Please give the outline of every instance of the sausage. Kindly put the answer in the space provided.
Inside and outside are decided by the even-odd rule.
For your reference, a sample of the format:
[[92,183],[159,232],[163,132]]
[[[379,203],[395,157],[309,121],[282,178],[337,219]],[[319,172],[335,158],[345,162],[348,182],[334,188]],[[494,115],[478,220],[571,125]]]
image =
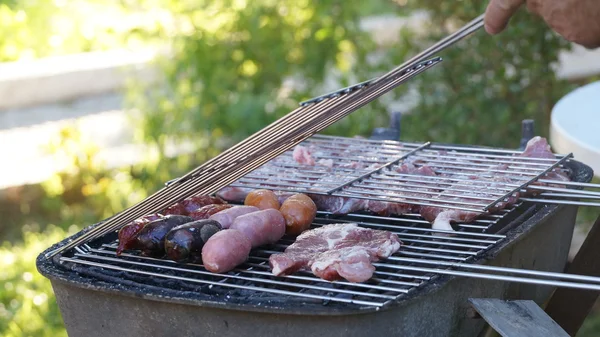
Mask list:
[[238,230],[232,229],[226,229],[216,233],[210,237],[202,249],[202,258],[204,266],[207,270],[216,273],[222,273],[230,271],[247,260],[251,250],[251,244],[248,238]]
[[211,204],[199,208],[194,211],[189,213],[190,214],[188,215],[196,220],[208,219],[211,215],[215,214],[223,210],[233,207],[235,205],[229,204]]
[[285,220],[281,212],[275,209],[268,209],[251,213],[237,217],[234,221],[230,228],[238,230],[244,234],[249,240],[253,248],[267,244],[273,244],[283,237],[286,229]]
[[259,211],[258,207],[250,206],[236,206],[222,211],[210,216],[208,219],[214,220],[220,223],[223,229],[228,229],[236,218],[239,216],[253,212]]
[[315,204],[311,198],[304,194],[295,194],[284,201],[280,209],[286,223],[286,234],[296,236],[309,229],[316,216],[317,208]]
[[255,206],[261,210],[270,209],[280,209],[280,203],[276,194],[272,191],[265,189],[259,189],[251,192],[247,195],[245,199],[244,204],[248,206]]
[[198,262],[202,262],[201,255],[202,249],[205,244],[211,237],[222,229],[220,224],[213,220],[198,220],[175,227],[168,232],[165,238],[165,251],[168,258],[174,261],[181,262],[185,261]]
[[213,204],[225,204],[225,201],[218,197],[214,197],[206,195],[195,196],[189,197],[171,206],[164,210],[163,214],[184,215],[189,215],[193,211],[206,205]]
[[132,249],[137,249],[141,250],[143,255],[159,257],[164,255],[164,239],[168,232],[173,228],[182,224],[194,221],[192,217],[177,215],[168,215],[163,218],[148,223],[138,234],[132,244]]
[[150,214],[152,215],[147,215],[135,220],[131,223],[121,228],[118,233],[118,246],[116,250],[116,255],[118,256],[126,249],[130,249],[137,234],[149,223],[155,220],[163,218],[163,215],[159,214]]

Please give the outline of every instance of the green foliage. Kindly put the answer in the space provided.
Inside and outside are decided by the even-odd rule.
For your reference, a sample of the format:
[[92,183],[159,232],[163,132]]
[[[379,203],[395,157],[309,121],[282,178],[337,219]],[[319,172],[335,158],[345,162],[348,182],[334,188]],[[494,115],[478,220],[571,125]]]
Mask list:
[[0,2],[0,62],[13,61],[74,53],[103,50],[114,48],[138,48],[152,45],[152,37],[161,26],[156,24],[164,13],[159,10],[144,10],[124,5],[123,1],[109,0],[98,1],[68,0],[50,0],[28,1],[10,0]]
[[[536,121],[536,133],[547,137],[551,108],[558,99],[573,87],[569,84],[556,78],[553,68],[557,61],[559,52],[569,48],[567,42],[551,32],[541,20],[522,10],[511,22],[507,30],[498,36],[492,37],[482,30],[442,53],[445,61],[434,69],[424,74],[414,81],[421,96],[419,105],[412,114],[404,120],[404,137],[408,140],[430,140],[443,142],[481,144],[495,146],[517,147],[520,137],[520,121],[529,117]],[[424,42],[416,44],[421,47],[446,35],[474,18],[484,11],[487,1],[465,2],[421,0],[408,2],[410,6],[429,10],[432,17],[428,21],[428,33]]]
[[18,244],[12,244],[5,242],[0,248],[0,335],[7,337],[16,337],[29,336],[42,337],[46,336],[51,337],[66,336],[61,316],[53,294],[50,282],[36,271],[35,260],[40,253],[52,244],[62,239],[67,235],[73,235],[74,229],[67,231],[51,226],[41,233],[25,232],[23,242]]
[[[392,66],[388,59],[373,66],[367,63],[367,54],[376,47],[371,38],[359,29],[361,7],[337,0],[317,1],[284,0],[280,1],[217,1],[204,6],[185,7],[175,14],[180,25],[188,29],[170,39],[172,52],[162,64],[167,85],[148,94],[133,96],[132,105],[144,112],[141,137],[144,141],[151,142],[163,149],[168,141],[208,142],[208,148],[218,139],[226,138],[235,143],[297,107],[299,101],[324,92],[323,81],[333,73],[340,86],[351,84],[368,78]],[[375,103],[332,127],[327,132],[347,135],[366,134],[376,125],[386,124],[386,112],[380,104]],[[291,78],[295,85],[290,88]]]

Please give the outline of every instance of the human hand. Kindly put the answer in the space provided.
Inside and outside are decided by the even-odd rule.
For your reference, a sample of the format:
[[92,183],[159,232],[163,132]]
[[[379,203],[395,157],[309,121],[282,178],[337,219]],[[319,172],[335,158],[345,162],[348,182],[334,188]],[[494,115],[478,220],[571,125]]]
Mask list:
[[493,34],[497,34],[504,30],[510,19],[514,14],[522,5],[527,4],[529,11],[542,17],[549,27],[568,40],[576,43],[588,48],[593,48],[600,47],[600,0],[491,0],[485,12],[485,28],[488,33]]

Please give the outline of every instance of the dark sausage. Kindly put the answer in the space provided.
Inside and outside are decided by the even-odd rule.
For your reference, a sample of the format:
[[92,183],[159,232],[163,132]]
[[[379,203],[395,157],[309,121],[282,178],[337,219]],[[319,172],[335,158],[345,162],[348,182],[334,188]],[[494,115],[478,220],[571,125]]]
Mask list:
[[202,258],[204,266],[207,270],[216,273],[222,273],[227,272],[246,261],[251,250],[251,244],[247,237],[238,230],[230,229],[226,229],[216,233],[207,241],[202,250]]
[[280,210],[284,217],[286,222],[286,234],[296,236],[309,229],[316,215],[317,207],[311,198],[304,194],[295,194],[284,201],[280,209]]
[[153,221],[147,224],[139,233],[134,240],[131,248],[141,250],[143,255],[158,257],[164,256],[164,239],[168,232],[173,228],[182,224],[194,221],[192,217],[177,215],[168,215],[163,218]]
[[283,237],[286,229],[285,220],[281,212],[275,209],[268,209],[251,213],[237,217],[234,221],[230,228],[238,230],[244,234],[250,241],[253,248],[267,244],[273,244]]
[[209,217],[209,219],[214,220],[220,223],[223,229],[228,229],[236,218],[239,216],[253,212],[259,211],[258,207],[250,206],[236,206],[231,208],[230,208],[217,213]]
[[165,251],[169,259],[179,262],[187,261],[194,262],[201,262],[201,256],[202,248],[209,239],[211,237],[222,229],[218,222],[211,220],[198,220],[175,227],[168,232],[165,239]]
[[143,229],[145,225],[155,220],[163,218],[162,214],[150,214],[152,215],[147,215],[135,220],[131,223],[125,226],[119,230],[118,235],[118,246],[116,250],[116,255],[118,256],[126,249],[130,249],[133,242],[138,233]]

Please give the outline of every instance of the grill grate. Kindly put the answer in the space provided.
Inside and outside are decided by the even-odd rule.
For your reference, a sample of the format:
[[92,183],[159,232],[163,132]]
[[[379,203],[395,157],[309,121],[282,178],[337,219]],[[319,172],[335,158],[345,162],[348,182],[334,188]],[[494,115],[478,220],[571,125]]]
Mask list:
[[[284,191],[412,204],[427,206],[435,206],[484,213],[545,175],[552,170],[560,166],[572,156],[558,156],[554,159],[522,157],[515,151],[437,145],[429,143],[420,144],[315,135],[301,144],[312,152],[309,159],[303,159],[310,164],[300,164],[293,159],[293,150],[290,150],[231,184],[233,187],[257,189],[262,188]],[[398,172],[399,166],[406,163],[431,168],[440,176],[423,176]]]
[[424,262],[438,261],[434,268],[450,269],[443,262],[468,263],[504,239],[504,235],[489,233],[501,222],[505,224],[514,208],[494,215],[483,217],[470,224],[459,224],[455,237],[440,237],[430,235],[437,230],[432,230],[427,222],[414,213],[398,217],[384,217],[362,214],[352,214],[342,217],[336,217],[326,212],[319,212],[312,229],[329,223],[356,222],[362,227],[392,231],[404,242],[404,246],[395,254],[387,259],[374,264],[377,268],[373,278],[365,283],[356,284],[344,281],[328,282],[316,277],[308,272],[300,272],[290,276],[272,276],[267,260],[271,254],[281,252],[294,240],[286,236],[276,244],[253,250],[247,262],[227,274],[219,275],[206,271],[200,264],[179,264],[171,261],[140,256],[133,252],[126,252],[117,258],[115,252],[117,240],[79,245],[72,256],[61,256],[60,261],[72,264],[78,272],[85,273],[102,267],[102,272],[110,271],[125,272],[119,277],[136,279],[138,283],[153,285],[158,280],[173,280],[179,283],[162,283],[160,287],[171,287],[175,290],[181,290],[182,285],[201,285],[218,292],[245,291],[258,296],[276,295],[282,298],[297,298],[308,301],[315,301],[320,305],[333,302],[357,305],[363,307],[381,307],[412,292],[433,280],[436,276],[432,266],[423,267],[411,261],[415,259]]

